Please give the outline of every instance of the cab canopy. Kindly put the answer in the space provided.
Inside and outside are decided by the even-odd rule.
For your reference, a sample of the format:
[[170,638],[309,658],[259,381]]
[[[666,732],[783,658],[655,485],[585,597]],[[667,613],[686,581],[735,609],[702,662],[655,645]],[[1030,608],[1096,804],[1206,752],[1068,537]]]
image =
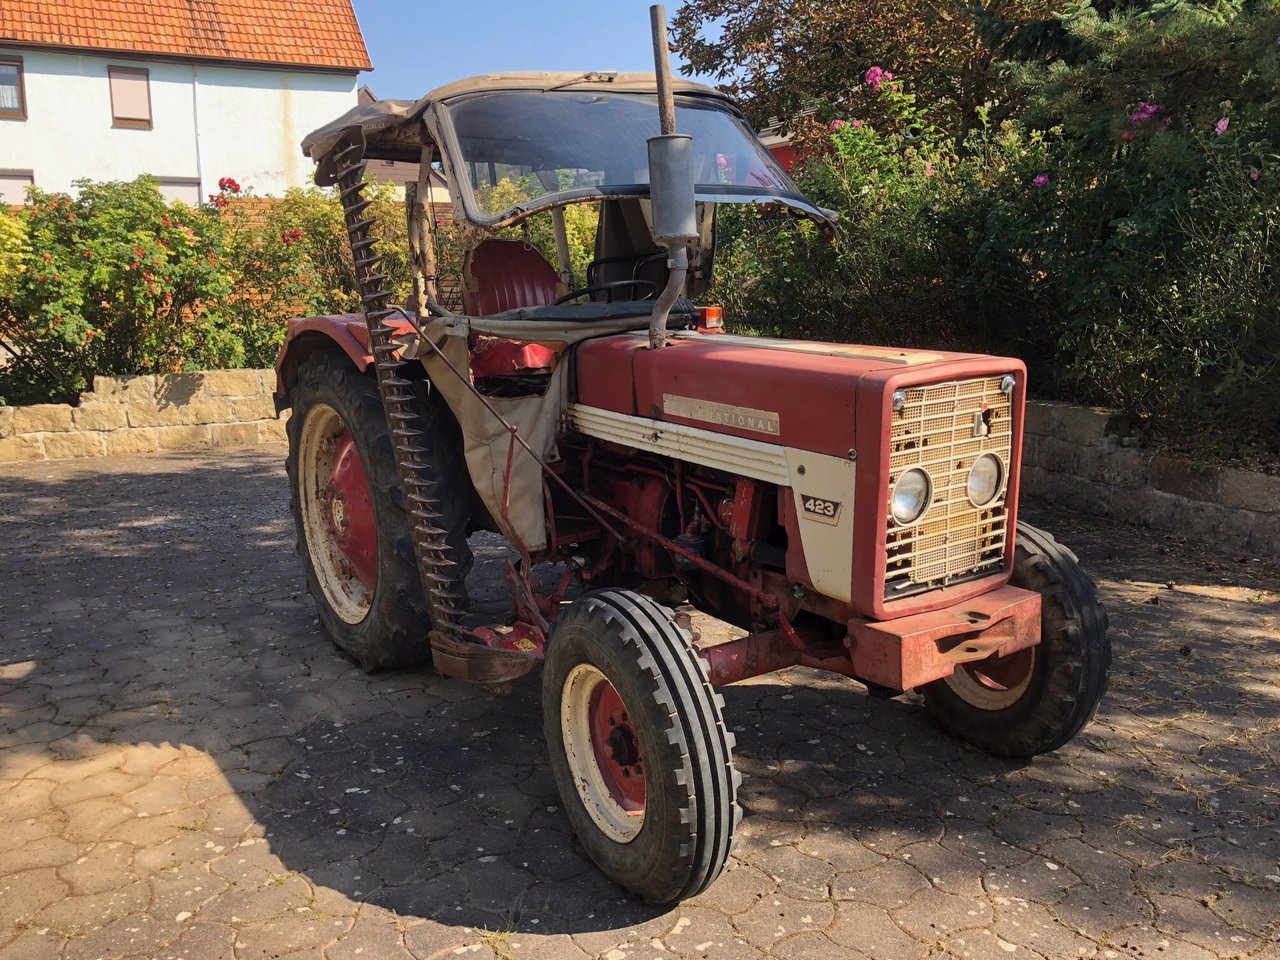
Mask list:
[[[360,105],[303,139],[303,151],[318,163],[317,182],[325,186],[335,181],[331,158],[334,146],[348,133],[363,139],[366,159],[441,162],[461,217],[477,226],[493,228],[510,225],[533,213],[569,203],[649,195],[647,140],[660,134],[655,78],[652,73],[516,73],[483,75],[447,84],[416,101],[386,100]],[[829,227],[834,216],[808,201],[759,141],[733,103],[713,88],[687,81],[674,80],[677,130],[693,137],[696,199],[700,202],[782,204]]]

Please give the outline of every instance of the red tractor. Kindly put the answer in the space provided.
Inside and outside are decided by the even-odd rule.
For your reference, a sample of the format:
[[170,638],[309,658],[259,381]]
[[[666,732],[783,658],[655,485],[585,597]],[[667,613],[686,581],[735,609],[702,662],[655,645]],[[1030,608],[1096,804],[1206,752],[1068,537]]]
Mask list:
[[[730,733],[716,687],[798,664],[851,677],[880,697],[916,690],[943,729],[994,755],[1028,756],[1063,746],[1090,720],[1105,688],[1110,658],[1106,616],[1075,556],[1046,533],[1016,521],[1026,375],[1018,359],[728,335],[716,307],[694,305],[712,277],[719,204],[764,204],[833,231],[833,216],[804,198],[722,93],[668,77],[661,8],[654,8],[656,74],[502,74],[457,81],[414,101],[384,101],[356,108],[303,141],[321,183],[339,189],[365,313],[293,320],[278,362],[278,394],[291,409],[288,467],[299,546],[322,625],[345,653],[369,670],[433,660],[440,673],[500,690],[541,663],[545,739],[566,815],[589,855],[614,880],[649,902],[693,897],[716,878],[728,859],[740,815]],[[414,294],[404,306],[391,304],[362,193],[367,160],[418,162],[419,183],[406,197]],[[506,567],[515,611],[507,624],[477,625],[465,616],[470,533],[497,531],[519,556]],[[431,181],[444,176],[456,219],[475,229],[462,269],[460,310],[444,307],[438,264]],[[593,256],[582,277],[573,274],[564,211],[578,203],[598,210]],[[663,605],[676,595],[747,634],[719,645],[696,645],[689,618]],[[556,264],[527,242],[494,235],[537,216],[551,220]]]

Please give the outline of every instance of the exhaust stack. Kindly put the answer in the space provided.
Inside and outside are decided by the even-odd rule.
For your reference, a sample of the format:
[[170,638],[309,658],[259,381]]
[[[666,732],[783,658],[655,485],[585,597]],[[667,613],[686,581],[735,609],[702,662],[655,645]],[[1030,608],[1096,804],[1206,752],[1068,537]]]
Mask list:
[[698,236],[692,162],[692,138],[676,132],[674,97],[672,93],[665,9],[660,3],[650,7],[661,135],[647,140],[654,239],[668,250],[668,283],[655,303],[649,326],[649,344],[651,349],[657,349],[666,343],[666,325],[671,310],[684,288],[689,264],[688,247]]

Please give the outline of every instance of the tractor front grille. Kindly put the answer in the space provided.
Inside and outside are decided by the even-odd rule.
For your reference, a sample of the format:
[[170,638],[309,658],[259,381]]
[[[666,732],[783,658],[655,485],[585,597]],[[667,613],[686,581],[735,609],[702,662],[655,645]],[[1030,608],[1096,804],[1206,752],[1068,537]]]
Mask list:
[[[1006,543],[1007,514],[1006,505],[1008,472],[1011,466],[1012,412],[1011,398],[1000,391],[1001,376],[992,377],[906,388],[904,409],[892,413],[889,455],[889,490],[907,468],[920,466],[930,474],[933,484],[932,502],[918,523],[904,527],[897,524],[886,506],[887,523],[885,596],[889,601],[1000,570]],[[1004,465],[1002,488],[995,501],[983,508],[974,507],[967,495],[968,471],[978,456],[988,452],[997,454]]]

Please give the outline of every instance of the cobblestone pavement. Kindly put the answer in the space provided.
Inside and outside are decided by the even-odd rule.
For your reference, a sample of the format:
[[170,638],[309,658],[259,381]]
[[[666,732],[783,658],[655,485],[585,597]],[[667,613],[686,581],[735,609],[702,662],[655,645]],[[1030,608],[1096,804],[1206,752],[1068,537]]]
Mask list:
[[0,471],[0,958],[86,958],[474,958],[1031,957],[1280,958],[1280,571],[1270,563],[1213,554],[1121,525],[1085,522],[1033,504],[1027,512],[1076,548],[1099,581],[1112,616],[1116,661],[1111,690],[1095,723],[1063,751],[1025,764],[995,761],[946,738],[929,724],[918,702],[869,700],[858,684],[797,669],[725,690],[738,738],[745,816],[733,865],[705,895],[671,910],[633,904],[576,853],[544,758],[534,683],[499,701],[421,670],[367,677],[338,657],[318,628],[294,552],[279,448],[224,453],[39,464]]

